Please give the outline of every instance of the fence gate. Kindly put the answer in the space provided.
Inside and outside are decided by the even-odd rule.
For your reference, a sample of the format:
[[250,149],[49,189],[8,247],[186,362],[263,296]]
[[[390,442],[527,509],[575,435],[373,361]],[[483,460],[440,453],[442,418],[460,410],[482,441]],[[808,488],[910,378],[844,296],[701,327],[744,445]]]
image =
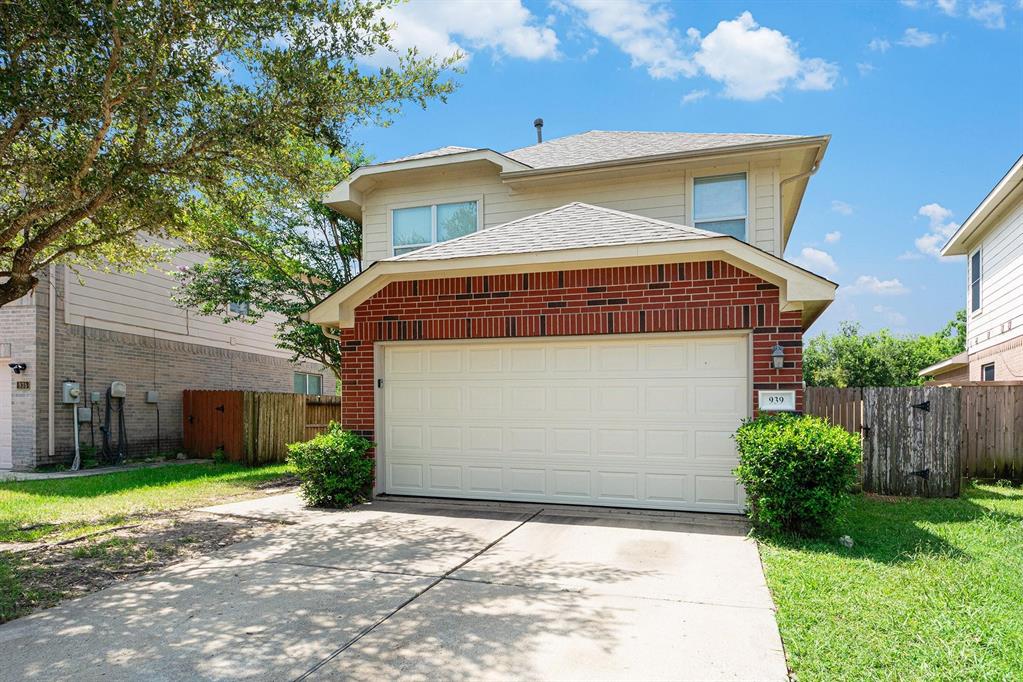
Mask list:
[[184,450],[192,456],[199,457],[206,457],[217,450],[223,451],[231,461],[244,461],[242,411],[243,395],[242,391],[197,390],[184,390],[183,395],[183,430]]
[[863,423],[864,433],[863,486],[865,491],[879,494],[933,497],[954,497],[959,495],[960,476],[961,400],[959,389],[947,387],[919,387],[897,388],[863,388]]

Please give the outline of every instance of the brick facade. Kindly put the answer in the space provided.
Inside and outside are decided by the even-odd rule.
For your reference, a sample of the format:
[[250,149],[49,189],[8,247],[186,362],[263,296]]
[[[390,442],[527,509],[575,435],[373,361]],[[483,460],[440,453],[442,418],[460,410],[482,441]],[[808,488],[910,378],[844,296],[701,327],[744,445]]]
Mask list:
[[[81,444],[101,446],[102,436],[98,426],[104,421],[105,391],[113,380],[125,381],[129,393],[125,401],[125,418],[130,458],[157,454],[157,406],[145,402],[146,390],[159,391],[159,451],[173,453],[182,447],[182,391],[186,389],[225,389],[292,392],[294,371],[321,373],[323,393],[334,394],[336,383],[333,373],[314,363],[292,363],[286,358],[156,338],[149,334],[129,334],[64,323],[63,271],[58,268],[56,284],[55,365],[54,387],[48,387],[49,302],[46,277],[35,293],[22,304],[0,307],[0,344],[11,344],[11,360],[27,363],[28,371],[17,378],[31,381],[30,391],[14,391],[13,468],[26,471],[46,464],[69,463],[74,453],[73,414],[70,407],[61,403],[62,382],[79,381],[85,396],[96,390],[104,396],[96,406],[92,428],[87,423],[81,426]],[[54,457],[49,457],[48,428],[48,396],[51,389],[54,396]]]
[[[356,308],[354,328],[342,330],[343,419],[345,427],[373,439],[375,388],[373,342],[378,341],[407,341],[709,331],[750,329],[752,333],[753,406],[760,389],[795,389],[798,411],[803,407],[801,312],[780,312],[778,287],[723,261],[700,262],[405,281],[391,283]],[[772,369],[771,352],[776,342],[787,348],[784,369]]]

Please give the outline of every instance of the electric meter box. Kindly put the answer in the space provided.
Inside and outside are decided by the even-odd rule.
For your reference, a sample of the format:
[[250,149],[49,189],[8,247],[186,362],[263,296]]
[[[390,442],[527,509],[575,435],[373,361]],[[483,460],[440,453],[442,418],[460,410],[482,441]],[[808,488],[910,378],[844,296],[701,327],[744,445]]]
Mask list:
[[65,381],[62,386],[62,402],[65,404],[76,404],[80,402],[81,392],[80,386],[77,382]]
[[159,402],[159,395],[158,391],[154,390],[147,390],[145,398],[146,403],[155,404]]
[[119,381],[115,381],[111,383],[110,390],[110,396],[113,398],[126,398],[126,383]]

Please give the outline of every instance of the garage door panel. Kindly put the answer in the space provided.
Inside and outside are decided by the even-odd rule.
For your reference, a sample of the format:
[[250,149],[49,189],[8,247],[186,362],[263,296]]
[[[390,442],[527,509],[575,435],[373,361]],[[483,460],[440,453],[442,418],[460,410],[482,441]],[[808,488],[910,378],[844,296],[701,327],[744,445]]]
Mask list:
[[732,434],[749,409],[747,338],[678,337],[552,341],[546,340],[411,346],[392,344],[384,346],[383,439],[379,449],[384,460],[385,491],[398,494],[416,494],[735,512],[743,500],[731,472],[737,460]]

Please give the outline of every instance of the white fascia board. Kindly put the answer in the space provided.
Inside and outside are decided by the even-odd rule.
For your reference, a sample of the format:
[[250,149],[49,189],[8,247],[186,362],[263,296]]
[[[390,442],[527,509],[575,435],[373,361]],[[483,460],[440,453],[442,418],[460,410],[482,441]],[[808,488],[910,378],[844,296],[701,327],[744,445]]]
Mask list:
[[778,286],[780,291],[780,304],[783,310],[804,309],[814,310],[814,318],[834,299],[836,284],[729,236],[679,241],[597,247],[540,252],[506,254],[424,261],[378,261],[344,287],[304,314],[303,319],[324,326],[348,328],[354,326],[355,308],[391,282],[412,279],[438,279],[470,274],[500,274],[543,271],[555,269],[581,269],[662,263],[666,260],[696,261],[710,259],[721,259]]
[[1016,191],[1023,183],[1023,156],[1021,156],[999,182],[957,230],[941,250],[941,256],[968,255],[967,241],[984,230],[987,218],[998,209],[1000,205]]

